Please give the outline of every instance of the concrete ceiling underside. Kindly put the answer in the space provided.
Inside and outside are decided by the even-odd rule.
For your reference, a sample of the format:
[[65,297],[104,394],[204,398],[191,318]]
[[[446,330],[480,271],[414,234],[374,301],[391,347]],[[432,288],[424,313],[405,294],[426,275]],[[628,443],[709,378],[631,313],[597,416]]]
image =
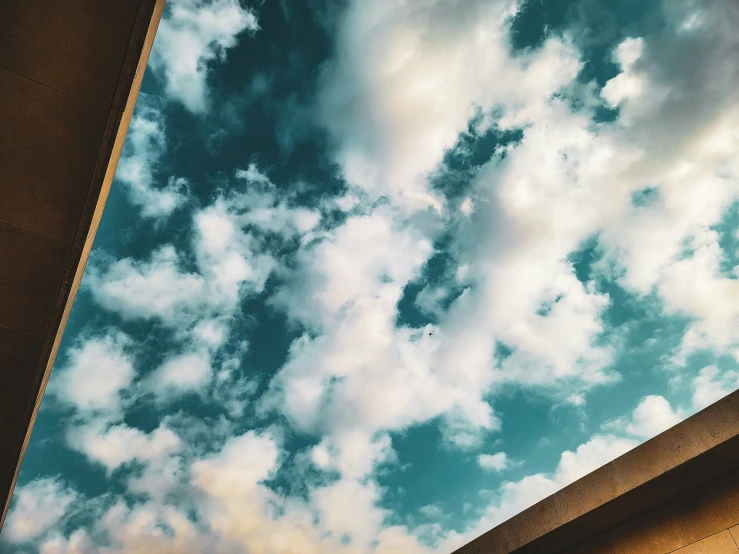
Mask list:
[[31,431],[89,253],[115,171],[165,0],[4,0],[0,2],[0,423],[0,501],[3,505],[2,526]]

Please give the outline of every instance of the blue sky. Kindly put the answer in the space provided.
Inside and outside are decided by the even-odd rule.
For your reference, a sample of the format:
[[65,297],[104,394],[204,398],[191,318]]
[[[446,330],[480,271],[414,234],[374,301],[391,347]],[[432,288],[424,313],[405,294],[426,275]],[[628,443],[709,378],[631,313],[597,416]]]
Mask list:
[[322,1],[170,0],[162,21],[106,210],[29,446],[0,544],[0,553],[61,553],[444,554],[728,393],[739,386],[739,139],[738,10],[734,1],[474,0]]

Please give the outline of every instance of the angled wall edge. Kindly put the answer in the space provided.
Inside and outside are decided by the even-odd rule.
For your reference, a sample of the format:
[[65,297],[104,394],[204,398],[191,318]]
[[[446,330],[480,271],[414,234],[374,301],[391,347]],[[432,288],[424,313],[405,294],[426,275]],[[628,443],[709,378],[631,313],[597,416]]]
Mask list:
[[0,500],[3,506],[1,530],[40,404],[83,274],[124,143],[164,5],[164,0],[66,0],[60,3],[43,0],[5,0],[0,3],[0,166],[0,315],[0,451]]
[[457,550],[454,554],[565,554],[658,554],[739,553],[739,398],[738,390],[673,427],[592,472],[506,521]]

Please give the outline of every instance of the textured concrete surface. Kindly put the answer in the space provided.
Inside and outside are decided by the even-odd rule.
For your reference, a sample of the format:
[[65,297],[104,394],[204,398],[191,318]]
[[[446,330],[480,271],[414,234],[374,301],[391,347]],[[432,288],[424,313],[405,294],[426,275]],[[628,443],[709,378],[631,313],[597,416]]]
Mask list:
[[165,0],[4,0],[0,2],[0,148],[0,340],[0,499],[3,505],[1,527],[53,362],[89,253],[119,157]]
[[672,553],[691,554],[739,552],[739,392],[735,392],[681,423],[573,483],[462,547],[454,554],[665,554]]

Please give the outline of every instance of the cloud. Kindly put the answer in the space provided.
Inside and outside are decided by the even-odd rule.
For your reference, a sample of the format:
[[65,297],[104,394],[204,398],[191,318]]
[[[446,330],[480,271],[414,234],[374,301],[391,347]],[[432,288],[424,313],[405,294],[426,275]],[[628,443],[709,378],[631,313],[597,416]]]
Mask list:
[[130,123],[124,147],[116,172],[116,180],[126,187],[129,200],[137,207],[144,218],[160,219],[165,218],[187,201],[188,181],[181,177],[170,176],[163,185],[158,182],[160,178],[160,162],[167,149],[166,124],[165,117],[153,97],[142,94],[137,104],[136,112]]
[[675,425],[684,419],[687,414],[673,408],[667,399],[659,395],[649,395],[642,399],[632,413],[604,424],[604,429],[622,431],[642,440],[651,438]]
[[[391,213],[378,210],[368,215],[352,216],[328,238],[311,243],[299,256],[298,277],[279,292],[275,299],[298,322],[321,333],[313,338],[307,334],[293,344],[288,362],[271,384],[271,392],[264,402],[286,414],[296,427],[314,432],[330,432],[333,455],[348,462],[349,451],[357,451],[359,445],[351,442],[362,436],[362,451],[374,451],[371,446],[385,430],[397,430],[450,412],[450,429],[473,436],[484,430],[496,429],[498,422],[488,404],[465,397],[462,383],[446,379],[435,371],[432,361],[439,345],[440,336],[427,329],[396,328],[397,305],[405,284],[417,274],[432,250],[431,244],[412,229],[397,227]],[[363,462],[364,471],[371,469],[373,456]],[[355,475],[359,467],[349,463],[345,469]],[[382,455],[375,458],[378,462],[386,457]]]
[[328,531],[338,538],[347,534],[357,545],[368,545],[375,539],[381,527],[385,513],[376,507],[380,500],[381,492],[375,483],[371,482],[365,484],[351,479],[342,479],[333,484],[314,490],[312,499],[321,519],[322,528]]
[[88,273],[87,282],[96,301],[106,309],[119,313],[126,318],[139,318],[143,319],[158,318],[170,325],[179,325],[184,318],[192,318],[204,302],[207,295],[205,279],[199,274],[181,271],[180,255],[172,245],[166,245],[152,252],[149,262],[128,258],[119,259],[103,269],[93,265]]
[[[663,3],[668,24],[663,31],[639,40],[629,38],[617,50],[616,55],[623,58],[622,73],[607,84],[602,93],[607,97],[618,89],[621,102],[619,143],[627,140],[648,154],[627,170],[629,178],[645,187],[655,186],[655,200],[644,206],[632,206],[601,235],[602,242],[610,248],[625,270],[619,280],[630,289],[646,295],[654,290],[664,299],[668,312],[690,316],[693,321],[673,362],[682,365],[690,353],[704,348],[731,355],[736,348],[737,332],[734,284],[717,270],[722,254],[714,229],[739,198],[737,155],[739,151],[739,139],[735,132],[739,116],[739,103],[731,93],[739,82],[737,68],[726,63],[726,56],[739,49],[739,40],[730,29],[739,19],[739,13],[731,3],[723,1],[707,5],[678,1]],[[640,83],[639,87],[621,86],[634,79]]]
[[98,422],[94,422],[82,427],[70,429],[68,439],[71,445],[94,461],[104,466],[108,472],[112,472],[124,464],[134,461],[145,462],[150,462],[167,456],[181,448],[181,442],[178,436],[170,429],[163,425],[148,434],[138,429],[122,424],[106,426]]
[[328,237],[310,244],[304,251],[299,253],[299,271],[292,283],[275,298],[293,318],[317,328],[335,322],[347,308],[351,308],[362,298],[370,298],[379,287],[398,294],[404,285],[417,274],[421,266],[432,251],[432,246],[428,239],[415,233],[413,229],[405,229],[397,225],[392,212],[379,210],[369,214],[352,216]]
[[575,449],[562,452],[559,462],[553,472],[527,475],[516,481],[504,481],[494,493],[493,499],[485,509],[481,517],[468,529],[462,533],[451,531],[437,546],[436,552],[448,552],[458,548],[557,491],[640,444],[636,440],[609,434],[596,434]]
[[[507,34],[512,4],[472,2],[459,11],[448,3],[418,1],[396,4],[351,3],[342,19],[335,58],[324,73],[320,104],[327,115],[324,122],[335,140],[336,159],[348,184],[370,198],[343,223],[299,251],[296,276],[273,299],[293,319],[312,331],[294,343],[288,361],[272,384],[270,400],[300,428],[339,435],[350,425],[364,429],[367,445],[382,431],[400,429],[441,416],[445,442],[463,449],[475,448],[484,434],[501,426],[485,396],[495,383],[532,385],[547,391],[585,389],[617,379],[608,369],[613,357],[609,346],[596,343],[605,330],[600,318],[610,299],[591,285],[581,283],[566,259],[603,221],[598,215],[582,217],[581,204],[594,199],[609,175],[591,158],[592,122],[588,114],[576,114],[552,96],[575,79],[581,66],[576,49],[565,39],[548,39],[541,50],[511,58]],[[527,126],[522,144],[508,151],[505,163],[495,159],[475,184],[479,205],[454,227],[439,196],[426,180],[479,109],[486,113],[501,109],[501,119],[486,118],[481,133],[495,124],[507,130]],[[416,277],[433,252],[432,245],[444,225],[453,238],[452,249],[457,265],[468,267],[465,289],[436,326],[423,329],[396,328],[397,306],[406,285]],[[514,355],[496,369],[496,341],[512,346]],[[578,167],[589,186],[573,185],[572,174]],[[594,146],[609,153],[610,143],[604,138]],[[546,316],[539,313],[543,303],[552,304]],[[371,202],[381,196],[388,201],[378,206]],[[489,59],[482,69],[475,60]],[[547,192],[537,197],[537,187]]]
[[68,350],[66,365],[55,370],[55,377],[49,387],[49,392],[62,402],[72,406],[82,412],[96,412],[106,414],[115,414],[121,411],[124,392],[132,384],[136,373],[130,351],[133,345],[131,338],[121,332],[117,331],[83,340]]
[[[555,41],[547,43],[545,53],[526,60],[534,66],[531,71],[522,71],[522,63],[509,57],[505,34],[508,20],[515,12],[515,2],[468,2],[461,8],[449,2],[415,0],[378,3],[351,2],[340,21],[336,58],[326,68],[320,103],[324,122],[335,138],[337,158],[348,182],[379,196],[388,194],[396,204],[412,208],[441,207],[442,200],[428,190],[425,179],[436,167],[446,150],[452,147],[478,107],[487,110],[508,100],[541,102],[555,89],[575,76],[578,64],[573,58],[564,67],[561,61],[569,56],[564,45]],[[481,57],[489,61],[480,65]]]
[[436,518],[440,517],[443,513],[442,508],[437,504],[432,504],[421,507],[418,511],[423,515],[430,518]]
[[566,451],[561,454],[560,460],[554,475],[554,480],[562,487],[575,481],[637,446],[639,442],[635,439],[605,434],[607,435],[595,435],[586,442],[582,444],[574,451]]
[[659,288],[668,310],[691,317],[692,321],[683,338],[680,349],[673,360],[679,364],[684,364],[686,358],[691,352],[702,349],[712,349],[719,353],[732,355],[739,360],[739,281],[722,273],[720,266],[723,256],[718,234],[714,231],[705,231],[693,238],[691,246],[691,255],[673,262],[659,284]]
[[717,366],[706,366],[700,370],[699,374],[693,380],[693,389],[692,402],[694,411],[700,410],[719,400],[739,388],[739,372],[733,370],[721,371]]
[[147,386],[157,394],[170,396],[190,392],[196,392],[202,390],[210,380],[213,374],[210,357],[207,353],[201,352],[199,353],[187,353],[174,356],[164,361],[147,379]]
[[217,454],[194,463],[191,469],[193,482],[213,498],[234,499],[246,497],[262,482],[270,477],[279,466],[280,449],[274,438],[268,434],[259,434],[253,431],[249,431],[243,435],[230,439]]
[[16,489],[13,498],[13,504],[3,528],[3,537],[14,543],[21,543],[30,541],[40,536],[55,525],[67,515],[70,507],[78,497],[78,493],[67,486],[64,482],[57,478],[42,478],[30,482]]
[[493,471],[500,472],[512,466],[511,461],[505,452],[499,452],[494,454],[480,454],[478,457],[478,463],[481,468],[487,471]]
[[167,96],[181,103],[191,112],[201,114],[207,111],[210,105],[210,93],[208,89],[208,77],[211,66],[226,59],[227,51],[237,45],[239,35],[244,32],[254,33],[259,29],[256,13],[241,6],[237,0],[177,0],[169,4],[160,24],[149,64],[153,71],[163,80]]
[[173,328],[197,328],[197,338],[205,343],[223,341],[227,336],[227,321],[235,312],[243,296],[259,294],[277,264],[272,254],[276,239],[285,243],[310,234],[320,221],[320,214],[312,210],[288,205],[288,199],[280,197],[276,188],[253,164],[248,169],[237,173],[237,184],[225,195],[218,196],[211,204],[195,211],[192,217],[192,248],[195,260],[194,268],[186,252],[177,249],[171,244],[162,245],[151,253],[149,260],[125,258],[108,263],[104,260],[93,262],[86,277],[86,283],[98,303],[108,310],[118,313],[126,319],[156,319]]

